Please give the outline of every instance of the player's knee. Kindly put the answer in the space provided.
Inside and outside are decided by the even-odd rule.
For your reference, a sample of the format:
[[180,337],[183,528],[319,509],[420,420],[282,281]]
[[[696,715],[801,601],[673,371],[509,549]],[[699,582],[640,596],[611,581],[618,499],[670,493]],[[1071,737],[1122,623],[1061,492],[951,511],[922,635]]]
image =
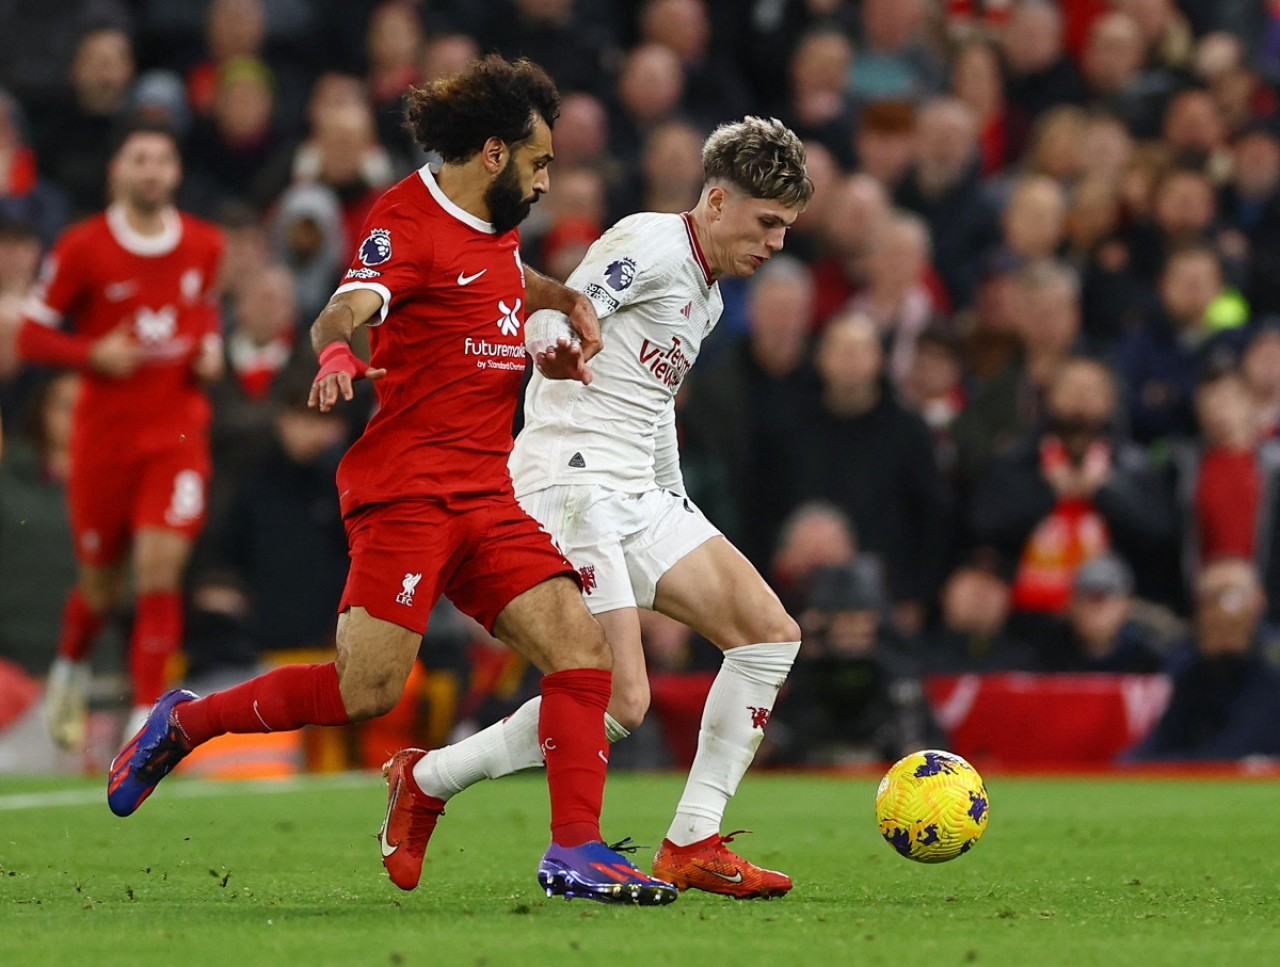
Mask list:
[[362,721],[388,714],[396,705],[403,693],[404,680],[381,676],[356,683],[350,680],[344,681],[340,678],[340,689],[346,714],[354,721]]
[[87,607],[96,615],[106,615],[115,609],[119,604],[124,588],[119,580],[105,579],[81,580],[78,588],[82,599]]
[[615,689],[609,705],[609,712],[616,722],[629,732],[635,731],[643,722],[650,704],[650,695],[647,687],[639,689],[618,689],[615,682]]
[[565,670],[579,668],[591,668],[605,670],[612,670],[612,652],[598,623],[592,619],[583,622],[577,633],[566,636],[552,658],[553,670]]
[[730,642],[717,642],[722,648],[766,642],[792,642],[800,640],[801,630],[798,624],[778,602],[774,601],[768,606],[740,617]]

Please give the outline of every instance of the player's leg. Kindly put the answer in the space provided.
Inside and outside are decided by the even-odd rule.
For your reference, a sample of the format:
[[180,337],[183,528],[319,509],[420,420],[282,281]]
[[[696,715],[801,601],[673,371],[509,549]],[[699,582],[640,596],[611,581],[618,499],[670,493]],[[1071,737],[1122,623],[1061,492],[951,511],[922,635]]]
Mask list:
[[135,618],[128,646],[128,669],[133,690],[132,711],[125,729],[125,735],[131,735],[139,729],[155,703],[166,690],[169,662],[181,647],[184,625],[182,579],[194,545],[186,533],[157,527],[144,527],[134,536],[132,566],[135,595]]
[[89,688],[91,680],[90,655],[94,644],[109,616],[119,604],[123,593],[123,569],[118,563],[106,565],[80,564],[77,584],[68,595],[63,611],[56,656],[48,673],[44,706],[47,727],[52,738],[62,748],[72,750],[82,747],[86,736]]
[[548,894],[588,897],[606,902],[665,903],[675,899],[675,888],[642,873],[627,860],[602,844],[599,822],[608,757],[604,720],[610,697],[612,655],[601,628],[583,602],[574,567],[555,549],[544,530],[513,501],[505,510],[495,503],[470,558],[454,575],[446,591],[454,603],[544,672],[538,731],[550,795],[552,843],[539,866],[538,877]]
[[668,834],[655,860],[655,873],[685,885],[743,897],[783,895],[792,886],[788,876],[754,866],[726,848],[720,832],[724,811],[754,757],[778,693],[799,650],[799,628],[752,565],[723,536],[713,537],[680,559],[658,580],[653,608],[690,626],[724,650],[724,657],[704,707],[697,752]]
[[447,521],[421,519],[412,508],[393,507],[348,522],[352,563],[340,607],[337,636],[338,659],[334,662],[280,667],[232,688],[200,698],[183,690],[169,691],[157,702],[145,724],[112,763],[108,802],[118,815],[129,815],[192,747],[226,732],[254,733],[291,730],[306,725],[343,725],[384,713],[396,703],[418,650],[431,608],[440,593],[441,573],[426,566],[449,554]]
[[56,656],[49,673],[45,701],[46,721],[52,738],[65,749],[82,747],[87,723],[88,694],[91,675],[89,658],[96,640],[113,611],[119,606],[124,592],[124,571],[121,563],[127,551],[132,494],[135,478],[135,463],[122,454],[114,464],[101,462],[107,457],[74,450],[67,491],[69,517],[79,577],[64,606]]

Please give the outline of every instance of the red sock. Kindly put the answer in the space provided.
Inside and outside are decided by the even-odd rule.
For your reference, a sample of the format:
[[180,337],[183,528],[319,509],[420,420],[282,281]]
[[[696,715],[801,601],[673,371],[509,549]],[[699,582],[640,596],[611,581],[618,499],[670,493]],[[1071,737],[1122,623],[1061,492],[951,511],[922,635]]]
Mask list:
[[608,746],[604,729],[604,715],[611,695],[611,674],[607,670],[582,668],[545,675],[541,682],[542,700],[539,721],[539,737],[545,759],[551,806],[551,841],[563,847],[571,847],[602,838],[599,823],[607,765]]
[[133,686],[133,705],[152,705],[166,689],[167,681],[166,672],[168,660],[179,648],[183,631],[183,611],[181,594],[177,592],[150,592],[137,595],[135,620],[129,647],[129,668]]
[[234,687],[176,706],[175,714],[179,727],[193,746],[225,733],[259,733],[294,730],[305,725],[337,726],[351,723],[342,701],[335,664],[331,663],[283,666]]
[[65,602],[57,650],[58,656],[73,661],[82,661],[88,656],[97,637],[106,621],[106,616],[97,614],[89,608],[78,588],[72,590]]

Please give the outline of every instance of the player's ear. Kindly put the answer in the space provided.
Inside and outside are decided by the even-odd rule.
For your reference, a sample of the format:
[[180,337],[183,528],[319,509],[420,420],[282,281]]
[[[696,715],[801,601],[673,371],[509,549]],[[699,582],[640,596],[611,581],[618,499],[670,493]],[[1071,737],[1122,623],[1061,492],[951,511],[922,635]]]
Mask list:
[[507,162],[510,149],[506,142],[496,137],[490,137],[485,143],[481,152],[485,167],[492,173],[497,173],[503,170]]
[[708,209],[717,217],[722,215],[725,203],[728,197],[727,191],[721,185],[713,185],[708,190],[707,201]]

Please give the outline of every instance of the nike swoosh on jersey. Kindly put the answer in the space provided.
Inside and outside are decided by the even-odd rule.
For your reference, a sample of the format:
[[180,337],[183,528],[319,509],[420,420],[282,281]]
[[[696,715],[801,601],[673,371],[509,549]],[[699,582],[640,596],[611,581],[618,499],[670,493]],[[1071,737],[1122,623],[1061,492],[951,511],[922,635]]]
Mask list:
[[386,835],[388,831],[389,822],[397,801],[400,789],[400,780],[397,776],[395,787],[390,792],[387,810],[378,838],[383,858],[391,857],[398,849],[400,844],[387,844]]
[[736,870],[732,876],[727,875],[705,866],[694,864],[698,869],[731,883],[741,883],[743,879],[743,875],[741,870]]
[[487,272],[487,269],[483,269],[473,275],[468,276],[464,273],[460,273],[457,279],[457,284],[460,286],[465,286],[476,280]]

